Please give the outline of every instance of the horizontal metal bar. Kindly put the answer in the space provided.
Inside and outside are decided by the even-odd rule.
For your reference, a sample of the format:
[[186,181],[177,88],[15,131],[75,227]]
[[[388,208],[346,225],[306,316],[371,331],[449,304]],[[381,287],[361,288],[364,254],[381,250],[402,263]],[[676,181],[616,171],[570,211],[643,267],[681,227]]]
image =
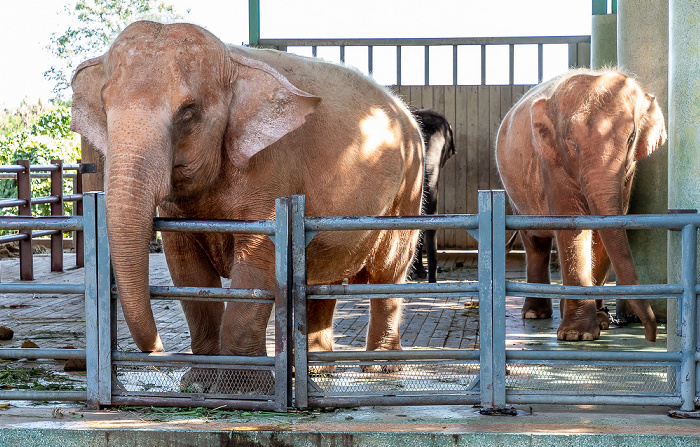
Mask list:
[[61,231],[57,230],[43,230],[39,231],[35,231],[31,233],[33,238],[37,238],[50,235],[61,234]]
[[24,240],[28,238],[30,234],[18,233],[16,234],[12,234],[0,236],[0,243],[5,243]]
[[0,390],[0,400],[22,400],[45,401],[83,401],[87,400],[87,391],[57,391],[35,390],[27,390],[21,389],[19,390]]
[[19,165],[3,165],[5,166],[0,166],[0,172],[5,173],[20,173],[24,172],[25,168],[23,166]]
[[35,171],[33,172],[40,171],[56,171],[59,169],[59,165],[53,164],[48,164],[44,165],[30,165],[30,172]]
[[63,196],[63,201],[66,202],[75,202],[83,200],[83,195],[81,194],[67,194]]
[[0,217],[0,230],[51,230],[74,231],[79,231],[83,230],[83,216],[53,216],[31,217],[9,216]]
[[619,297],[631,295],[638,296],[645,296],[652,295],[673,298],[677,298],[682,294],[683,290],[682,286],[677,284],[641,285],[597,286],[576,286],[566,285],[526,283],[510,281],[506,281],[506,293],[511,294],[526,294],[557,295],[568,295],[569,299],[572,295],[595,298],[608,297]]
[[480,350],[403,350],[401,351],[330,351],[308,352],[307,356],[309,361],[331,362],[356,361],[390,361],[413,360],[454,360],[458,361],[473,360],[478,362],[480,354]]
[[73,359],[85,359],[86,357],[84,349],[61,349],[39,348],[0,348],[0,358],[11,359],[25,358],[28,359],[58,359],[62,360]]
[[163,363],[167,362],[172,363],[205,364],[218,365],[240,365],[263,366],[274,366],[274,357],[260,356],[217,356],[199,355],[183,353],[170,353],[166,352],[156,353],[125,352],[119,351],[113,351],[112,355],[113,361],[151,363]]
[[359,295],[389,293],[414,293],[418,294],[425,293],[478,293],[478,282],[450,282],[448,283],[431,283],[409,284],[359,284],[337,285],[325,285],[307,286],[306,290],[307,296],[320,295]]
[[275,295],[273,291],[262,289],[241,289],[219,288],[178,287],[164,286],[150,286],[151,297],[155,299],[170,298],[185,298],[195,300],[203,298],[210,299],[218,298],[226,301],[233,300],[249,300],[253,299],[259,302],[274,301]]
[[308,401],[310,407],[322,408],[329,407],[335,407],[339,408],[346,407],[371,406],[400,406],[423,405],[472,405],[480,403],[480,396],[478,392],[461,392],[458,394],[446,394],[436,393],[432,395],[398,396],[385,395],[379,396],[354,396],[332,397],[315,397],[309,396]]
[[[198,393],[190,393],[185,391],[181,392],[167,391],[169,392],[157,391],[140,391],[114,390],[112,395],[145,398],[154,398],[165,399],[172,398],[179,399],[185,397],[189,394],[196,400],[202,394]],[[273,396],[269,394],[245,394],[229,393],[225,394],[215,393],[206,393],[206,399],[256,401],[273,399]]]
[[156,218],[154,221],[154,229],[158,231],[167,231],[190,232],[202,233],[209,232],[232,232],[246,234],[275,235],[275,221],[251,221],[229,220],[200,220],[184,219]]
[[24,206],[26,203],[26,201],[22,199],[1,199],[0,202],[0,208],[4,208],[18,206]]
[[[30,175],[30,179],[51,179],[51,173],[35,173]],[[0,179],[8,179],[12,180],[16,179],[17,175],[16,173],[0,173]],[[78,174],[72,173],[64,173],[63,176],[64,179],[69,178],[76,178]]]
[[700,214],[687,214],[649,215],[603,216],[539,216],[507,215],[505,219],[507,230],[535,229],[560,230],[581,229],[610,229],[614,228],[631,229],[647,229],[664,228],[678,230],[689,223],[700,227]]
[[259,44],[265,46],[285,47],[296,46],[427,46],[458,45],[496,45],[519,44],[561,44],[590,42],[590,36],[583,35],[581,36],[548,36],[526,37],[494,37],[472,38],[407,38],[403,39],[387,38],[328,39],[260,39]]
[[32,198],[31,200],[31,204],[33,205],[44,204],[59,203],[60,199],[56,196],[45,196],[47,197],[42,197]]
[[190,407],[194,407],[217,408],[221,409],[225,408],[236,409],[260,411],[275,411],[276,407],[274,402],[266,401],[209,399],[203,393],[195,398],[169,398],[112,396],[111,401],[112,405],[147,406]]
[[[397,293],[391,293],[379,294],[373,293],[375,294],[361,294],[345,295],[327,295],[323,294],[319,295],[308,296],[308,299],[319,300],[330,300],[344,298],[349,298],[351,297],[359,300],[366,299],[389,299],[393,298],[408,299],[413,297],[414,293],[407,293],[403,294]],[[431,292],[421,293],[420,298],[440,298],[455,297],[459,298],[470,297],[478,297],[478,291],[474,292]]]
[[635,396],[615,394],[599,395],[592,393],[591,390],[586,390],[586,394],[564,395],[557,394],[549,390],[538,391],[542,394],[517,394],[518,390],[506,389],[506,400],[508,404],[528,404],[583,405],[633,405],[637,407],[648,405],[658,406],[662,405],[669,406],[677,406],[681,405],[681,401],[680,397],[672,396]]
[[512,362],[519,360],[566,360],[586,362],[603,361],[636,362],[680,362],[682,358],[681,352],[653,351],[586,351],[572,350],[568,351],[540,350],[524,350],[506,349],[506,360]]
[[478,229],[478,215],[444,215],[438,216],[345,216],[311,217],[305,217],[305,231],[344,231],[367,230],[377,230],[388,229],[393,230],[416,229]]
[[85,286],[82,284],[44,284],[22,283],[0,283],[0,293],[17,293],[50,294],[85,294]]

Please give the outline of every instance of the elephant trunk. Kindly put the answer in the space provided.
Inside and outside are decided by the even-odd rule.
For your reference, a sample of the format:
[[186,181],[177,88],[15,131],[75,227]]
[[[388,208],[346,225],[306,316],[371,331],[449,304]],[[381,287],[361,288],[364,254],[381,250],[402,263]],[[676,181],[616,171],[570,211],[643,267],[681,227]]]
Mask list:
[[156,207],[165,196],[169,182],[170,158],[162,155],[169,153],[169,140],[159,137],[159,133],[151,132],[148,138],[136,142],[133,132],[115,132],[110,132],[110,145],[106,160],[106,191],[107,225],[112,261],[120,300],[127,325],[138,348],[144,352],[156,352],[164,350],[156,327],[150,303],[149,282],[149,249]]
[[[636,285],[640,284],[634,263],[630,247],[625,229],[611,229],[607,230],[599,230],[602,241],[610,260],[620,285]],[[595,190],[598,194],[589,194],[588,199],[591,215],[623,215],[627,206],[623,197],[622,186],[616,182],[612,188],[606,188],[607,185],[593,185],[589,187],[590,192]],[[645,338],[652,343],[656,340],[657,328],[656,319],[649,303],[644,299],[630,299],[628,302],[645,327]]]

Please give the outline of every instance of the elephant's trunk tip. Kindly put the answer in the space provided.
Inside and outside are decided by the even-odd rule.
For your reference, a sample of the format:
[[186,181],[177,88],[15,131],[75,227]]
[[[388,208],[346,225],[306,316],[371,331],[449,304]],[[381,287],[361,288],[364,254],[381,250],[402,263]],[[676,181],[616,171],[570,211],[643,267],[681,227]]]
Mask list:
[[146,342],[142,341],[136,342],[138,348],[143,352],[164,352],[164,347],[161,339],[159,333],[156,333],[156,337],[155,341],[151,342]]

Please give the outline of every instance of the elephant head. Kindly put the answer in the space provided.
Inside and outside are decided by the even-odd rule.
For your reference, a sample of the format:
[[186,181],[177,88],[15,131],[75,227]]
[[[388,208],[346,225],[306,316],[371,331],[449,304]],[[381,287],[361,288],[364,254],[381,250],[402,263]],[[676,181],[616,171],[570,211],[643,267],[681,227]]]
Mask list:
[[[667,140],[664,118],[656,99],[643,91],[633,79],[615,71],[601,75],[579,74],[568,77],[553,89],[551,96],[534,101],[530,110],[535,151],[541,163],[548,167],[541,170],[550,214],[622,215],[627,211],[634,169],[637,161],[651,154]],[[620,284],[639,284],[625,229],[600,230],[601,238]],[[633,309],[645,325],[647,339],[655,338],[656,325],[652,311],[646,300],[629,300]]]
[[165,199],[194,197],[216,184],[225,164],[234,165],[232,169],[245,170],[251,157],[304,123],[307,115],[315,111],[319,98],[298,89],[273,68],[227,47],[206,30],[190,24],[165,25],[144,21],[129,25],[116,39],[107,53],[97,58],[84,62],[77,68],[72,81],[73,94],[72,129],[86,137],[105,157],[105,184],[109,240],[118,288],[126,321],[136,344],[143,352],[163,350],[151,310],[147,276],[142,273],[148,270],[148,246],[156,207]]

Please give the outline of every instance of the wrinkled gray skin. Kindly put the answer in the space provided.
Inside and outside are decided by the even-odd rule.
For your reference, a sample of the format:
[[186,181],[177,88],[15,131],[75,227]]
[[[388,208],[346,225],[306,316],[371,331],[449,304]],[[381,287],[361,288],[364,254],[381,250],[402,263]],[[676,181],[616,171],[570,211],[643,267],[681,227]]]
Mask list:
[[[500,127],[496,144],[496,161],[501,179],[510,199],[514,213],[525,215],[619,215],[627,212],[635,167],[638,160],[649,155],[667,139],[663,115],[655,98],[642,90],[635,80],[615,71],[575,70],[533,88],[506,115]],[[620,285],[639,284],[625,229],[595,230],[526,230],[520,232],[527,255],[527,281],[533,283],[550,283],[549,264],[552,243],[555,238],[565,285],[603,285],[611,263]],[[594,300],[562,300],[562,321],[557,331],[558,340],[593,340],[599,337],[601,329],[608,329],[608,317]],[[656,321],[649,305],[645,299],[630,299],[629,303],[644,324],[646,340],[653,341],[656,337]],[[522,308],[523,318],[550,318],[552,313],[551,299],[527,297]]]
[[[190,24],[163,25],[152,22],[137,22],[124,29],[104,56],[81,63],[73,77],[73,130],[83,134],[105,157],[107,226],[116,280],[125,318],[138,349],[148,352],[163,350],[150,305],[148,282],[148,249],[156,207],[164,218],[267,220],[275,218],[275,198],[305,193],[308,216],[364,215],[415,215],[420,213],[423,171],[422,142],[418,126],[404,105],[390,93],[356,71],[333,64],[276,51],[227,46],[204,29]],[[162,239],[170,272],[176,286],[221,287],[221,278],[231,278],[231,288],[275,290],[274,245],[266,235],[165,232]],[[418,231],[320,232],[308,246],[308,284],[373,283],[403,283],[414,253]],[[190,331],[194,354],[266,356],[265,331],[273,304],[182,301]],[[372,300],[366,349],[400,349],[400,299]],[[333,300],[316,300],[309,304],[309,350],[333,350]],[[264,390],[269,378],[252,372],[239,390]]]
[[[429,109],[412,109],[412,113],[419,123],[423,136],[425,151],[425,162],[423,196],[423,214],[432,215],[437,214],[438,198],[438,187],[440,173],[445,164],[455,153],[455,148],[452,129],[445,116],[436,111]],[[434,284],[437,280],[437,235],[435,230],[424,230],[416,249],[416,256],[413,263],[413,275],[422,278],[426,277],[422,256],[424,246],[425,247],[428,266],[428,281]]]

